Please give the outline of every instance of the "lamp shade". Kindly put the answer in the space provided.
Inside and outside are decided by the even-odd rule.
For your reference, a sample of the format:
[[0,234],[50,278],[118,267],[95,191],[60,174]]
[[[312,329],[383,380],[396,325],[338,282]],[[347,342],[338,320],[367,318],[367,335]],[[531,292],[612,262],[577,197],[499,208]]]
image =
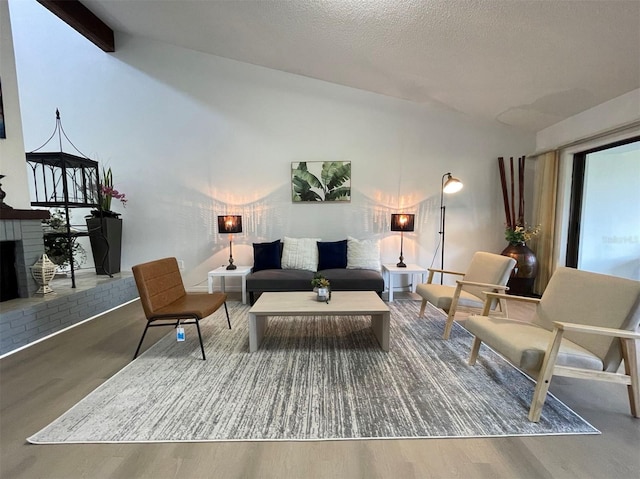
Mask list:
[[447,179],[444,183],[443,188],[443,192],[448,194],[455,193],[459,191],[463,188],[463,184],[457,177],[452,177],[450,173],[447,174]]
[[227,215],[223,216],[218,216],[218,229],[219,233],[238,233],[242,232],[242,217],[239,215]]
[[403,214],[391,214],[391,231],[403,231],[410,232],[414,231],[414,222],[415,214]]

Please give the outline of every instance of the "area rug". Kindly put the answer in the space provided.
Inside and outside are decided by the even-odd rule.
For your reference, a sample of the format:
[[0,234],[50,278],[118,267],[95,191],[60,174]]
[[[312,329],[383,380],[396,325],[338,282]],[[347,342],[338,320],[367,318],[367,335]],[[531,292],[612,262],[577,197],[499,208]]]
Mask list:
[[423,319],[418,317],[419,302],[402,300],[388,304],[391,310],[390,352],[381,351],[367,317],[277,317],[271,319],[259,352],[248,353],[248,307],[236,302],[229,302],[233,330],[227,329],[223,310],[201,322],[207,359],[202,361],[195,328],[186,326],[187,340],[179,343],[172,332],[44,429],[27,439],[34,444],[69,443],[170,442],[256,440],[326,440],[388,438],[476,437],[560,434],[591,434],[599,432],[552,395],[548,398],[539,424],[527,421],[528,407],[535,384],[489,348],[483,347],[475,367],[467,365],[472,336],[456,323],[449,342],[441,339],[446,317],[443,312],[431,306]]

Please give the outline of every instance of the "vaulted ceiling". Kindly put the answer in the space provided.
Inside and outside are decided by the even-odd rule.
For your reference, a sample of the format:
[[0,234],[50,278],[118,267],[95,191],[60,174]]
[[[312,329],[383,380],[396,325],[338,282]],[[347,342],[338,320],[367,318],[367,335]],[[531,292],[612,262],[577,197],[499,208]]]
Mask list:
[[475,117],[483,117],[532,131],[537,131],[594,106],[640,87],[640,1],[519,0],[141,0],[81,0],[85,5],[113,29],[117,32],[124,32],[219,56],[424,104],[439,104]]

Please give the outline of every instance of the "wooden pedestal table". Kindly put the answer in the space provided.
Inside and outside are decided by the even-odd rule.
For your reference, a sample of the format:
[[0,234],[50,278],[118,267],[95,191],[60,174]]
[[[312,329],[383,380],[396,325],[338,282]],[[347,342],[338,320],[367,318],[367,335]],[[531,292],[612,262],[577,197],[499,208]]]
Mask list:
[[371,316],[371,323],[373,331],[383,351],[389,351],[390,312],[388,307],[374,291],[355,292],[344,292],[333,292],[329,303],[317,301],[315,292],[264,292],[249,311],[249,340],[250,352],[257,351],[262,341],[267,325],[269,316],[358,316],[362,315]]

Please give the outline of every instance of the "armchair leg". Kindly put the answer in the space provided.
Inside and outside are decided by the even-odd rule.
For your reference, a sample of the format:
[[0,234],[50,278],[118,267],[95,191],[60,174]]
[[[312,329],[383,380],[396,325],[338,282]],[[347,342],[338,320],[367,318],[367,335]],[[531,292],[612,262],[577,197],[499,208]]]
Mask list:
[[455,313],[453,307],[449,310],[449,311],[443,335],[443,340],[448,340],[450,336],[451,331],[454,320],[454,315]]
[[419,311],[419,316],[421,319],[424,315],[425,310],[426,308],[427,300],[423,299],[421,304],[420,313]]
[[631,414],[635,417],[640,417],[640,356],[638,353],[638,341],[631,339],[622,339],[621,341],[626,375],[630,376],[631,384],[627,386],[629,398]]
[[199,320],[196,316],[195,318],[195,322],[197,329],[202,354],[203,360],[206,360],[205,352],[204,349],[203,344],[200,327],[199,324]]
[[548,347],[544,357],[543,363],[539,373],[528,417],[531,422],[539,422],[552,377],[563,334],[563,331],[554,327],[554,336]]
[[451,304],[449,309],[446,323],[443,336],[443,339],[448,340],[449,338],[453,323],[457,306],[462,289],[462,285],[458,284],[454,293]]
[[482,341],[476,336],[473,341],[470,356],[468,363],[471,366],[475,365],[479,352],[480,347],[482,343]]
[[139,342],[133,358],[134,359],[136,359],[144,339],[147,331],[149,327],[150,323],[148,320],[144,330],[141,338]]
[[227,306],[226,301],[224,303],[225,311],[228,323],[229,330],[231,327],[229,315]]

